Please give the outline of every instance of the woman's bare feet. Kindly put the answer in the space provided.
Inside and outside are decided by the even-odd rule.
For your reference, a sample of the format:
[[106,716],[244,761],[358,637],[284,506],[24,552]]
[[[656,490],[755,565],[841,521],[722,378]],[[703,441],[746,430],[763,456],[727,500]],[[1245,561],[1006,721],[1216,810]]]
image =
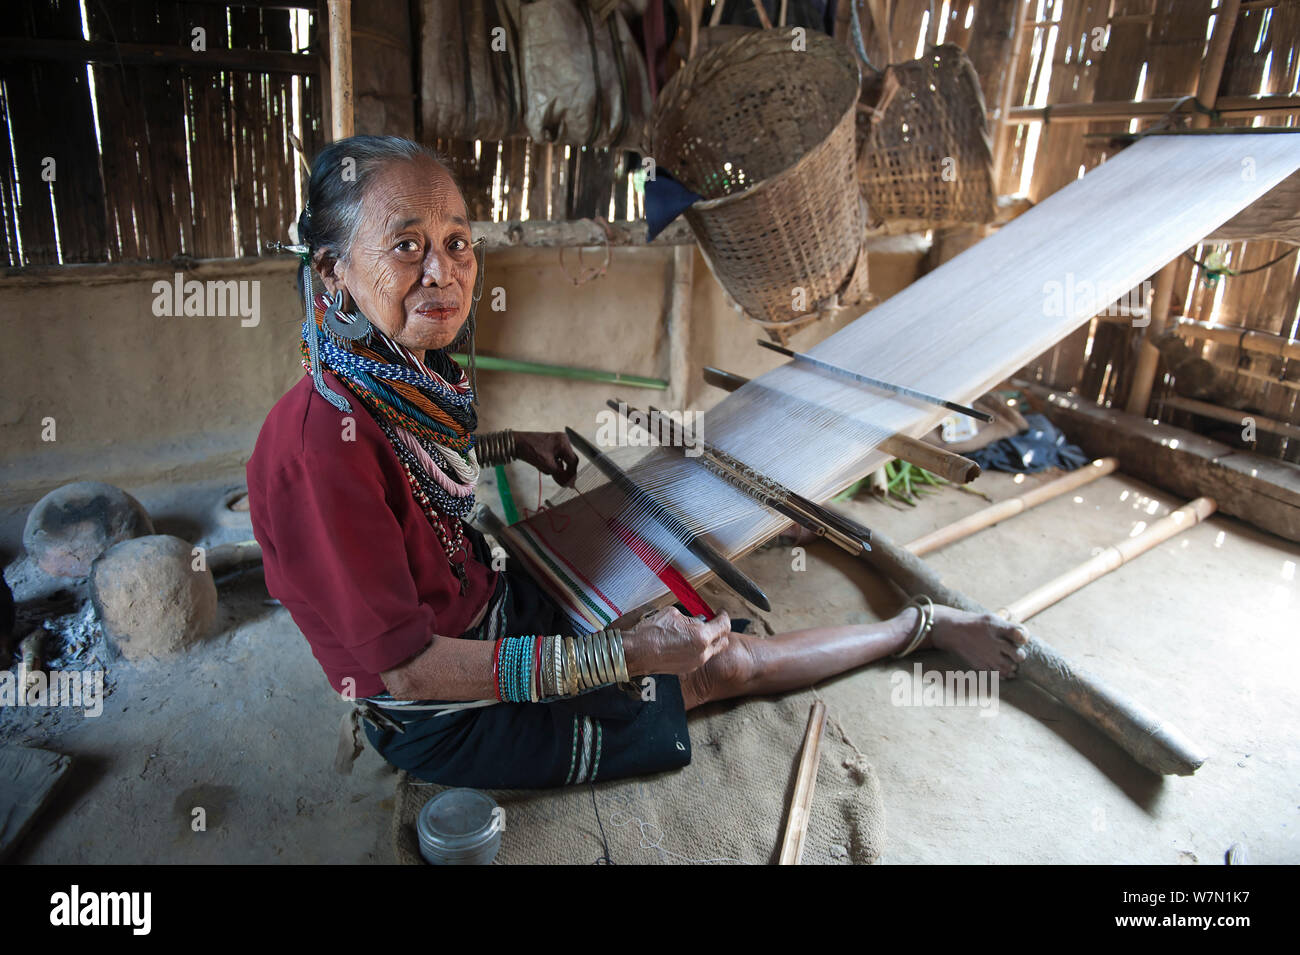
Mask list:
[[951,652],[976,669],[981,670],[998,670],[1002,677],[1009,678],[1015,676],[1019,663],[1026,658],[1025,645],[1028,641],[1028,632],[1022,627],[989,613],[977,614],[935,604],[933,627],[920,648],[933,647]]

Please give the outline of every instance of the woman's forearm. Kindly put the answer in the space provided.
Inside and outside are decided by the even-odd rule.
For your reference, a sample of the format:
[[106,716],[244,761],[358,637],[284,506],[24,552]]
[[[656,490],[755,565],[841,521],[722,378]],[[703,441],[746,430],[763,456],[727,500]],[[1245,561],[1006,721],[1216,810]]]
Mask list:
[[493,676],[495,642],[435,636],[431,644],[419,654],[400,666],[381,673],[380,677],[391,695],[396,699],[413,700],[469,701],[496,698]]

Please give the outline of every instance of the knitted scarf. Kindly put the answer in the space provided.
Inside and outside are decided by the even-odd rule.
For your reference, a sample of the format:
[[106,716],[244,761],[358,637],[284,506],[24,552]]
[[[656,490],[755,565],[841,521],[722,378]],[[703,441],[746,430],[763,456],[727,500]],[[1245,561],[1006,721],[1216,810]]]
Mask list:
[[[393,342],[375,326],[367,339],[350,342],[345,348],[335,343],[322,324],[327,307],[326,297],[317,296],[313,303],[314,323],[303,319],[301,349],[304,368],[315,374],[311,366],[312,337],[321,365],[332,370],[381,427],[397,455],[436,509],[452,517],[465,518],[474,510],[474,488],[480,475],[472,435],[478,424],[469,377],[442,349],[432,353],[431,367]],[[316,382],[317,390],[341,410],[350,411],[346,399],[329,390],[322,380]]]

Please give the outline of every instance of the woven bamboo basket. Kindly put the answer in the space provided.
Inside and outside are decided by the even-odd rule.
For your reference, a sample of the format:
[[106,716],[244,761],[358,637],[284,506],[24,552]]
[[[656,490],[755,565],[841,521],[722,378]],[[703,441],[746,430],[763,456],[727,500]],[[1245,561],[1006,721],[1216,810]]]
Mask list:
[[875,226],[884,223],[893,228],[936,228],[992,222],[996,209],[992,172],[992,157],[983,98],[977,74],[962,49],[952,44],[929,45],[921,59],[888,66],[883,72],[881,93],[875,109],[860,109],[857,175]]
[[805,49],[796,50],[789,30],[767,30],[748,33],[707,50],[682,66],[660,94],[654,117],[653,154],[657,162],[702,198],[685,212],[713,274],[740,307],[777,339],[832,307],[866,302],[865,214],[855,180],[855,117],[860,73],[851,53],[828,37],[809,30]]

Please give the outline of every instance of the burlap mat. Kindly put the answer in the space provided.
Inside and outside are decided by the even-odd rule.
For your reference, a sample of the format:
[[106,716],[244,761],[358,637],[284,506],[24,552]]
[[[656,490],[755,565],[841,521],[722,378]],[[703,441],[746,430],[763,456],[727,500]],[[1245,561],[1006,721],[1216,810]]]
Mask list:
[[[543,791],[491,790],[490,794],[505,810],[505,825],[497,864],[588,864],[603,859],[602,824],[611,862],[618,864],[678,864],[712,862],[771,864],[777,860],[813,693],[803,692],[786,696],[709,705],[691,714],[692,764],[682,769],[645,777]],[[816,788],[803,857],[803,864],[868,864],[878,861],[884,845],[884,809],[879,782],[872,766],[842,737],[831,711],[824,736]],[[413,822],[426,801],[445,787],[420,782],[401,772],[398,777],[392,833],[398,863],[422,864]]]

